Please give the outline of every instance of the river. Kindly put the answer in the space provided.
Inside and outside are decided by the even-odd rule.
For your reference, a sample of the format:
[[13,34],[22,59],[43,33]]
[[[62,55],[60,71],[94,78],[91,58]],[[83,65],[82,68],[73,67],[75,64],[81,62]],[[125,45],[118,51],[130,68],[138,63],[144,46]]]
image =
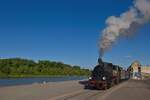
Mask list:
[[45,83],[50,82],[60,82],[64,81],[77,80],[87,79],[87,77],[79,76],[69,76],[65,77],[47,77],[33,78],[10,78],[0,79],[0,87],[8,86],[21,85],[32,84],[36,83],[40,83],[47,82]]

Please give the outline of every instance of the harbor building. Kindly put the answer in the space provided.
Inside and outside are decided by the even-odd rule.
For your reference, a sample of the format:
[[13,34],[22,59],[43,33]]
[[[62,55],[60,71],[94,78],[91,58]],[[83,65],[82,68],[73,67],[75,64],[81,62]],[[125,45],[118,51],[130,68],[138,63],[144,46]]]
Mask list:
[[142,66],[139,61],[134,61],[128,69],[128,71],[130,74],[130,78],[133,79],[139,79],[147,77],[150,77],[150,66],[149,65],[145,66]]
[[133,79],[140,79],[141,77],[141,65],[139,61],[134,61],[128,69],[128,70],[130,73],[130,78]]

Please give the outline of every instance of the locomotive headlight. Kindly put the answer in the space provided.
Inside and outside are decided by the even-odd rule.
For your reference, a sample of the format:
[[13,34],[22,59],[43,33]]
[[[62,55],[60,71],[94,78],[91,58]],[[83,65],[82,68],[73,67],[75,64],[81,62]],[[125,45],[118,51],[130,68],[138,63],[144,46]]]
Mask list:
[[104,77],[102,77],[103,80],[107,80],[106,79],[105,75]]
[[89,80],[93,79],[91,78],[93,77],[89,77]]

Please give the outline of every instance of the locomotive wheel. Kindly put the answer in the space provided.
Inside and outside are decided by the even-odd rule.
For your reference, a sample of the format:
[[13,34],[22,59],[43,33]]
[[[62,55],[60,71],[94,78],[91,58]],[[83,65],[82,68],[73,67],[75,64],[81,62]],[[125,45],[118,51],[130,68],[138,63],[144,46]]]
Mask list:
[[96,87],[98,90],[102,89],[101,85],[98,83],[97,82]]
[[102,84],[97,84],[96,87],[98,90],[102,90],[100,89],[107,90],[109,88],[107,84],[108,83],[101,85]]
[[119,80],[117,79],[115,79],[115,84],[119,84]]
[[111,88],[112,86],[112,81],[110,84],[108,81],[107,85],[107,89]]
[[112,80],[111,85],[112,88],[115,84],[115,80]]
[[105,84],[103,89],[106,90],[108,89],[107,83]]

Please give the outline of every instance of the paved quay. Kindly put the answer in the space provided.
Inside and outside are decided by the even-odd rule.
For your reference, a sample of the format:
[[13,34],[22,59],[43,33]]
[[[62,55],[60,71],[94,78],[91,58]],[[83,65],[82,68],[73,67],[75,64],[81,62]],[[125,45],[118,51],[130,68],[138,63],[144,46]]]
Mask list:
[[84,84],[86,84],[86,83],[79,81],[73,81],[59,82],[57,83],[53,82],[44,84],[36,84],[26,85],[14,86],[4,87],[0,87],[0,100],[150,100],[150,80],[139,80],[141,81],[135,80],[130,80],[123,82],[105,91],[103,90],[88,89],[84,89]]
[[[126,85],[123,86],[119,89],[112,93],[107,97],[106,96],[106,100],[150,100],[150,80],[142,80],[144,81],[140,80],[129,80]],[[99,100],[101,100],[100,98]]]

